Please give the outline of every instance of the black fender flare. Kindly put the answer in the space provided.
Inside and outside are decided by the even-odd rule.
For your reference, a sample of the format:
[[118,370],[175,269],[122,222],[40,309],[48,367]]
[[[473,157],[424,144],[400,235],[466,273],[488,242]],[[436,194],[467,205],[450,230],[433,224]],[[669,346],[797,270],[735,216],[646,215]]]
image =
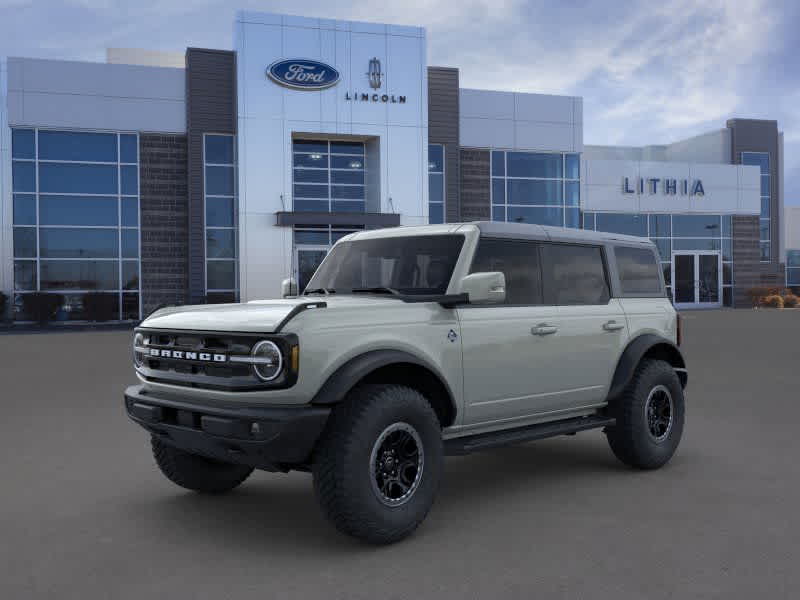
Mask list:
[[643,334],[632,340],[624,350],[619,360],[609,389],[608,398],[612,399],[620,395],[631,380],[639,363],[646,354],[650,354],[657,358],[665,360],[676,369],[682,386],[686,388],[687,378],[687,373],[684,359],[678,347],[671,341],[661,336],[654,334]]
[[341,402],[347,394],[357,383],[376,370],[385,367],[398,364],[410,364],[424,368],[431,373],[446,392],[453,418],[457,413],[457,407],[452,390],[440,372],[426,361],[403,350],[371,350],[351,359],[331,374],[310,402],[316,405],[332,405]]

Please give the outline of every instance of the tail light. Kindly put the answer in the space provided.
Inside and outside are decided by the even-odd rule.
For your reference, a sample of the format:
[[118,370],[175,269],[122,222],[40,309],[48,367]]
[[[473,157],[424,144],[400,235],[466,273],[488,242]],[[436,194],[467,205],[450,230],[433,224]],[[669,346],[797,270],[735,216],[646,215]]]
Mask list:
[[680,346],[682,341],[682,318],[679,312],[676,315],[677,318],[676,323],[677,325],[676,330],[676,341],[678,346]]

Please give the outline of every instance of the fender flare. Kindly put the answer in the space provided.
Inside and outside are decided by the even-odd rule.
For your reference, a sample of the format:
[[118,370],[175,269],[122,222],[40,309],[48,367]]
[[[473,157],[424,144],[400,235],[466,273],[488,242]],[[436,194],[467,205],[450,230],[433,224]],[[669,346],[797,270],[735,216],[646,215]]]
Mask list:
[[682,385],[685,389],[687,381],[687,373],[684,359],[678,347],[668,339],[654,334],[644,334],[637,337],[629,343],[623,352],[619,360],[609,389],[608,398],[612,399],[620,395],[631,380],[639,363],[645,355],[652,352],[656,356],[669,362],[677,372]]
[[399,350],[376,350],[366,352],[351,359],[335,371],[324,383],[310,402],[316,405],[332,405],[341,402],[352,388],[365,377],[379,368],[397,364],[410,364],[421,367],[433,374],[446,392],[448,397],[446,399],[454,416],[457,414],[457,407],[452,390],[445,379],[441,375],[438,370],[424,360],[407,352]]

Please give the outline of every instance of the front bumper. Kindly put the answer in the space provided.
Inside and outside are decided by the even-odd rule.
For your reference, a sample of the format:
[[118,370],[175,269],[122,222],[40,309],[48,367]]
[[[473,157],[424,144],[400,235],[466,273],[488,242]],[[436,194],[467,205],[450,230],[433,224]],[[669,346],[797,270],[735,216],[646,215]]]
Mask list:
[[308,464],[312,450],[324,427],[330,413],[330,408],[305,405],[294,407],[214,407],[147,392],[141,384],[125,389],[125,406],[129,417],[163,442],[186,451],[229,463],[241,464],[271,471],[282,471]]

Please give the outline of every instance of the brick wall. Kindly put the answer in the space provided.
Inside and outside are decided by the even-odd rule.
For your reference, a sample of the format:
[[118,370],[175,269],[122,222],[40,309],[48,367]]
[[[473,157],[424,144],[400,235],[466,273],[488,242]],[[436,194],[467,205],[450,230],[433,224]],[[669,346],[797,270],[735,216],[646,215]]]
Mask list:
[[490,154],[489,150],[462,149],[460,153],[460,167],[461,183],[460,187],[461,221],[491,220],[490,193]]
[[142,313],[144,317],[161,304],[183,304],[187,302],[188,282],[188,238],[187,141],[185,135],[149,134],[140,134],[140,179],[141,227]]

